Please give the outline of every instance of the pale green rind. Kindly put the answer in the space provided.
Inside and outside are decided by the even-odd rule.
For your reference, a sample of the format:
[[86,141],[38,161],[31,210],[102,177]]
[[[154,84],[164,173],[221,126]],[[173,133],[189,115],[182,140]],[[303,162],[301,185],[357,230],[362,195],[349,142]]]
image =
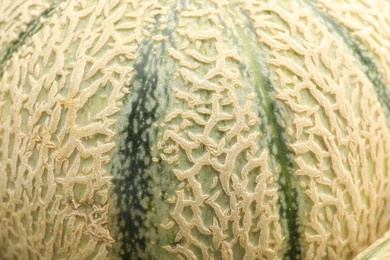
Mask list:
[[390,232],[387,232],[383,237],[379,239],[370,246],[365,250],[355,257],[354,260],[386,260],[390,259]]

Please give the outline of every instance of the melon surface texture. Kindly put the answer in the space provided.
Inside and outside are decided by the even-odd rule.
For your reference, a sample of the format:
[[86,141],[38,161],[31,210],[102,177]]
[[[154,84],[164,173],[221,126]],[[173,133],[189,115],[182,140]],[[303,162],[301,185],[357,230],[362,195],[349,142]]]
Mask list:
[[377,251],[385,257],[389,239],[390,217],[390,1],[286,0],[265,1],[261,0],[73,0],[0,0],[0,259],[322,259],[369,259]]

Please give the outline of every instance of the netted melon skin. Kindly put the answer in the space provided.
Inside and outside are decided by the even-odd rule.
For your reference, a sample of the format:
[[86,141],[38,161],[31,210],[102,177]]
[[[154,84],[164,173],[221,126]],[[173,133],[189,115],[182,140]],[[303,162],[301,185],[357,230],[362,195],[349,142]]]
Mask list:
[[0,259],[103,259],[108,258],[141,259],[351,259],[390,229],[390,62],[386,54],[390,53],[390,19],[383,14],[383,10],[390,10],[390,3],[378,0],[369,5],[363,1],[238,1],[56,1],[32,0],[0,2]]

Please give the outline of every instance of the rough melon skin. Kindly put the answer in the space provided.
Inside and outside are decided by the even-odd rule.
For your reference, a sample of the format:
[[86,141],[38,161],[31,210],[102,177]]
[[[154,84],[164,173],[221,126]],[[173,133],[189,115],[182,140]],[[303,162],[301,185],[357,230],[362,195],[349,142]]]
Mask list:
[[388,57],[390,50],[390,5],[388,1],[276,1],[226,1],[220,0],[146,1],[78,1],[13,0],[0,3],[0,259],[155,259],[352,259],[390,229],[390,65]]

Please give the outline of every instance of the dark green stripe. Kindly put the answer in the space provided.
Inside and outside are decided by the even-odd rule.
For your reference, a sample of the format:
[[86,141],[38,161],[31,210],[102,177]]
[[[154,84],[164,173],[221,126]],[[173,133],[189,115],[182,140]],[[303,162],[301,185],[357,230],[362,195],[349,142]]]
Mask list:
[[0,57],[0,80],[4,74],[5,66],[6,62],[11,58],[13,54],[19,50],[19,48],[23,46],[27,40],[29,38],[39,31],[43,26],[42,19],[47,18],[54,14],[55,10],[58,6],[63,0],[54,0],[51,5],[40,14],[40,15],[29,22],[25,31],[20,32],[18,38],[12,42],[10,44],[7,49]]
[[[298,219],[299,221],[298,212],[298,207],[299,209],[297,191],[293,184],[292,177],[293,168],[292,157],[292,152],[288,149],[284,135],[284,130],[276,119],[281,116],[279,116],[275,113],[270,121],[272,130],[272,143],[275,143],[277,148],[276,155],[277,161],[279,162],[281,169],[279,183],[284,196],[279,196],[279,202],[281,215],[287,219],[289,246],[288,251],[284,254],[284,259],[301,259],[301,249],[299,228]],[[276,111],[276,101],[270,102],[269,111]],[[266,78],[263,83],[267,86],[271,86],[272,84],[269,78]]]
[[[151,223],[151,215],[160,216],[167,213],[154,212],[156,200],[165,201],[170,194],[166,194],[168,189],[155,182],[157,178],[152,176],[157,174],[162,178],[169,178],[170,172],[166,170],[161,162],[153,163],[153,157],[157,158],[155,149],[159,128],[155,126],[165,113],[170,100],[170,80],[176,68],[169,68],[169,75],[163,77],[161,69],[166,67],[165,62],[168,58],[167,51],[168,46],[172,46],[171,35],[178,19],[177,15],[176,4],[169,10],[175,10],[166,16],[175,21],[163,31],[157,31],[160,25],[160,17],[156,16],[156,22],[152,33],[166,35],[168,40],[157,42],[151,39],[146,39],[141,43],[137,55],[137,60],[134,66],[134,75],[128,88],[130,92],[125,103],[122,113],[126,114],[125,125],[120,126],[119,138],[125,138],[117,141],[118,149],[114,158],[120,158],[119,162],[112,163],[113,182],[114,186],[113,191],[115,195],[115,207],[119,210],[114,217],[114,222],[119,228],[112,232],[113,236],[120,244],[115,253],[122,259],[149,259],[157,256],[152,256],[149,250],[154,245],[150,245],[146,233],[159,227],[159,222]],[[155,184],[161,193],[155,194]]]
[[330,31],[335,31],[344,41],[347,46],[362,65],[363,72],[372,84],[377,95],[378,100],[380,103],[388,120],[387,121],[390,125],[390,86],[387,86],[381,73],[375,61],[374,60],[374,56],[365,46],[359,39],[355,37],[351,31],[340,23],[338,23],[335,19],[324,12],[317,6],[310,1],[307,1],[317,15],[323,20]]
[[[146,222],[146,214],[150,207],[152,196],[151,189],[153,185],[149,169],[151,168],[152,158],[153,141],[156,140],[157,130],[153,125],[158,115],[161,114],[160,100],[157,94],[159,78],[158,71],[161,55],[160,51],[157,55],[153,54],[153,40],[147,40],[142,43],[140,48],[141,52],[137,55],[140,59],[135,65],[135,74],[132,82],[129,87],[131,91],[130,110],[127,120],[128,124],[120,135],[126,136],[124,142],[119,144],[119,158],[121,158],[120,167],[112,170],[114,177],[114,193],[117,194],[117,207],[121,210],[115,219],[120,225],[121,242],[122,240],[120,255],[123,259],[138,259],[145,250],[147,245],[144,235],[144,231],[148,228]],[[165,50],[164,45],[161,45],[161,53]]]
[[[283,118],[279,111],[280,109],[274,96],[274,87],[269,77],[269,72],[265,65],[265,61],[259,51],[262,48],[258,42],[253,24],[248,14],[241,8],[242,15],[246,17],[246,25],[245,29],[241,27],[233,20],[232,24],[237,36],[235,41],[248,60],[246,65],[252,73],[256,84],[254,88],[258,97],[259,102],[262,108],[258,110],[260,118],[266,118],[259,126],[261,132],[265,133],[270,136],[268,147],[270,155],[274,157],[278,165],[279,173],[279,177],[278,182],[280,186],[279,206],[282,218],[286,218],[288,233],[288,241],[286,242],[288,249],[283,258],[286,259],[301,259],[301,253],[300,237],[298,219],[298,199],[297,192],[292,179],[293,165],[292,161],[293,153],[288,149],[285,138],[285,129],[281,126],[280,122]],[[260,111],[264,108],[264,112]]]
[[135,73],[133,81],[130,85],[131,93],[131,109],[127,120],[128,124],[122,134],[126,136],[125,142],[121,144],[119,150],[121,161],[121,168],[113,170],[114,177],[113,181],[115,194],[118,194],[117,199],[117,206],[120,210],[117,219],[118,223],[123,222],[120,226],[122,237],[121,251],[120,256],[126,259],[132,259],[137,258],[140,250],[144,251],[146,246],[145,239],[142,234],[142,229],[145,229],[145,214],[147,208],[143,202],[146,198],[148,204],[152,195],[150,191],[151,179],[146,170],[149,169],[152,162],[151,143],[156,134],[151,125],[156,121],[157,111],[159,108],[158,102],[155,92],[157,87],[158,75],[156,69],[146,71],[150,66],[151,63],[158,62],[156,57],[152,54],[152,45],[150,40],[144,41],[140,48],[144,52],[137,55],[140,59],[135,66]]

